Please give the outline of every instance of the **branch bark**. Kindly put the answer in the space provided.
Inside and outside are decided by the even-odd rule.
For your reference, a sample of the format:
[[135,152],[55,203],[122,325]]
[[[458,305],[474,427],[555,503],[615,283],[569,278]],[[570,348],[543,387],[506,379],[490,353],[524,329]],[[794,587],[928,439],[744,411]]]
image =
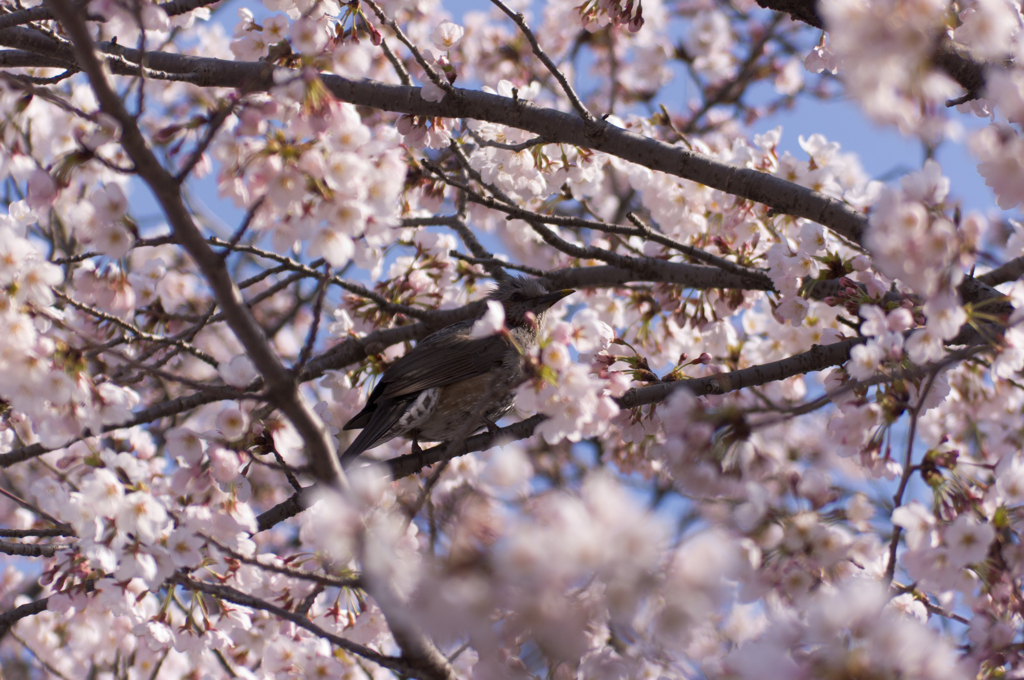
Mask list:
[[11,610],[0,613],[0,640],[4,637],[9,629],[20,620],[29,616],[33,616],[47,609],[48,598],[41,598]]
[[[750,168],[740,168],[695,152],[619,128],[600,120],[588,125],[575,114],[539,107],[528,102],[479,91],[456,89],[458,97],[447,97],[439,104],[420,98],[420,87],[392,85],[370,80],[355,81],[335,75],[320,74],[324,84],[339,100],[392,112],[430,117],[469,118],[502,124],[532,132],[550,143],[570,144],[597,150],[660,171],[694,181],[736,196],[763,204],[780,213],[806,218],[824,225],[851,241],[858,242],[866,222],[865,216],[841,201],[777,177]],[[274,85],[274,65],[257,62],[238,62],[153,51],[144,53],[115,44],[101,43],[98,49],[133,64],[145,63],[147,67],[167,74],[188,75],[191,83],[205,87],[226,87],[252,91],[270,90]],[[32,39],[13,33],[27,29],[0,29],[0,43],[52,57],[74,59],[64,47],[37,32]],[[109,66],[115,74],[123,67],[115,63]]]

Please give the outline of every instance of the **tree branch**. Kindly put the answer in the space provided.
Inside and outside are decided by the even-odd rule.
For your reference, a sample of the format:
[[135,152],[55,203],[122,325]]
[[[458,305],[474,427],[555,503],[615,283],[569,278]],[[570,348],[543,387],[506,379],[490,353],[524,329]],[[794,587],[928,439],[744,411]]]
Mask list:
[[48,598],[41,598],[0,614],[0,638],[2,638],[11,627],[20,620],[27,617],[32,616],[46,610],[47,606]]
[[63,545],[41,545],[16,543],[0,540],[0,553],[16,556],[37,557],[51,557],[58,551],[69,546]]
[[282,619],[289,621],[340,648],[405,676],[418,677],[419,669],[405,660],[384,655],[327,631],[313,623],[306,617],[244,593],[228,586],[218,585],[196,580],[182,574],[177,574],[168,580],[168,584],[178,584],[194,592],[201,592],[232,603],[258,610],[267,611]]
[[[845,363],[853,346],[864,342],[866,338],[853,338],[830,345],[815,345],[811,350],[775,362],[700,378],[660,383],[632,389],[615,402],[624,409],[661,402],[677,389],[687,389],[697,396],[723,394],[747,387],[761,385],[799,375],[818,371]],[[539,414],[495,431],[482,433],[453,444],[446,443],[385,461],[394,480],[415,474],[424,468],[439,462],[532,436],[537,426],[547,418]],[[302,492],[296,494],[257,517],[258,531],[268,530],[278,523],[303,511]]]
[[[737,167],[710,157],[620,128],[598,119],[589,126],[575,114],[539,107],[527,102],[480,91],[456,89],[458,97],[447,97],[440,103],[428,102],[419,96],[419,88],[365,80],[356,81],[332,74],[320,74],[325,85],[339,100],[392,112],[430,117],[469,118],[502,124],[532,132],[553,144],[568,144],[597,150],[652,169],[687,179],[767,206],[777,212],[805,218],[826,226],[849,240],[859,243],[867,218],[842,201],[757,170]],[[104,42],[98,47],[138,65],[144,57],[147,67],[163,72],[190,75],[190,82],[198,86],[242,88],[248,91],[269,90],[275,86],[273,65],[261,62],[239,62],[154,51],[143,54],[136,50]],[[64,50],[47,39],[32,50],[51,56]],[[0,30],[0,43],[11,44],[8,32],[16,29]],[[21,49],[31,49],[23,44],[15,44]]]

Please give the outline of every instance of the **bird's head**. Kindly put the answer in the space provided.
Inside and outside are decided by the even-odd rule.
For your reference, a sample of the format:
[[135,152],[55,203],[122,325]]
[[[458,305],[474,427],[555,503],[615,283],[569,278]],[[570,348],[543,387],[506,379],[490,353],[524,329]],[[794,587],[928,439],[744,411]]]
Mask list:
[[576,291],[569,289],[550,292],[538,279],[514,277],[510,276],[498,283],[494,291],[490,293],[489,298],[501,302],[505,310],[506,324],[509,328],[522,327],[530,324],[528,313],[532,313],[538,324],[542,322],[545,312],[557,302]]

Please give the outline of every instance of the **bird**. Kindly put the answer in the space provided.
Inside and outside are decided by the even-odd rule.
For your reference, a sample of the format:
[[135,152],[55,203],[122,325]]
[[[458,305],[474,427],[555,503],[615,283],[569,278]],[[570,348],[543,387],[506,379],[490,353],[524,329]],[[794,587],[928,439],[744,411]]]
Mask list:
[[514,408],[514,387],[524,375],[524,353],[536,347],[546,313],[556,302],[575,292],[570,289],[550,292],[538,279],[510,276],[501,279],[487,298],[500,302],[504,309],[507,332],[473,338],[472,331],[476,318],[450,324],[428,336],[386,369],[371,393],[364,408],[344,425],[343,430],[362,429],[341,456],[341,465],[346,468],[361,453],[400,436],[412,440],[414,452],[419,450],[418,441],[445,442],[465,428],[467,420],[478,410],[481,400],[489,396],[495,401],[484,409],[482,420],[467,435],[484,428],[493,429],[494,424]]

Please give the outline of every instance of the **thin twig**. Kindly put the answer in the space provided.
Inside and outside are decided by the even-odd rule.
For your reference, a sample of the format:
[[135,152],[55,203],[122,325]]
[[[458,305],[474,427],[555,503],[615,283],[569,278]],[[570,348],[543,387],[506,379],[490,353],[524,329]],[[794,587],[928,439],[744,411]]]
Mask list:
[[90,315],[119,327],[133,334],[143,340],[154,343],[173,346],[185,351],[215,368],[219,365],[217,360],[205,352],[184,341],[151,334],[120,318],[89,306],[75,300],[59,290],[54,290],[54,294],[66,303]]
[[33,513],[39,517],[53,524],[59,530],[65,532],[64,535],[71,536],[76,536],[71,526],[55,518],[37,506],[21,498],[0,486],[0,494],[6,497],[21,507]]
[[573,107],[586,124],[594,124],[596,120],[579,98],[565,76],[544,51],[541,47],[536,37],[526,23],[524,15],[520,12],[515,12],[500,0],[490,0],[494,5],[512,19],[531,45],[533,52],[544,65],[556,80]]
[[[251,224],[260,208],[266,200],[266,195],[259,197],[248,209],[245,216],[233,235],[229,240],[230,247],[224,249],[222,253],[222,257],[226,257],[233,247],[239,243]],[[244,288],[240,283],[239,288]]]
[[307,337],[306,341],[303,345],[297,362],[293,370],[297,373],[301,372],[309,358],[316,340],[317,334],[320,326],[323,304],[330,279],[330,266],[325,262],[323,274],[318,285],[318,289],[313,311],[313,319]]
[[474,139],[478,146],[485,147],[492,147],[517,153],[537,146],[547,144],[546,140],[539,136],[527,140],[516,144],[505,143],[483,139],[474,129],[464,126],[469,135]]
[[208,124],[206,132],[175,177],[175,180],[179,183],[183,182],[202,159],[203,155],[206,151],[223,124],[234,111],[238,104],[237,96],[226,106],[222,106],[214,115]]
[[472,264],[478,264],[487,268],[488,265],[498,265],[503,269],[511,269],[515,271],[519,271],[537,277],[543,277],[549,274],[547,271],[527,266],[514,264],[497,258],[478,258],[465,255],[455,250],[452,250],[448,253],[453,257],[465,262]]
[[191,591],[204,593],[235,604],[271,613],[300,627],[344,650],[378,664],[383,667],[409,677],[419,677],[419,669],[400,658],[386,656],[366,647],[331,633],[318,626],[305,617],[227,586],[199,581],[179,573],[169,579],[167,583],[180,585]]
[[404,33],[397,23],[392,19],[372,0],[362,0],[376,15],[379,21],[393,31],[398,39],[410,52],[431,81],[435,85],[454,99],[460,98],[458,91],[452,86],[444,75],[439,73],[424,57],[416,46]]
[[323,586],[342,588],[361,588],[361,579],[357,578],[342,579],[318,572],[311,572],[262,562],[255,558],[248,557],[224,545],[208,535],[198,534],[204,539],[235,560],[295,579],[313,582]]
[[[939,370],[933,370],[929,375],[916,404],[910,410],[910,420],[907,439],[907,443],[900,482],[893,499],[893,509],[901,507],[903,495],[907,487],[911,475],[915,468],[911,465],[913,449],[918,418],[934,382],[939,374]],[[902,527],[893,524],[893,532],[888,551],[888,560],[884,578],[886,585],[891,584],[894,576],[896,564],[896,555]]]

